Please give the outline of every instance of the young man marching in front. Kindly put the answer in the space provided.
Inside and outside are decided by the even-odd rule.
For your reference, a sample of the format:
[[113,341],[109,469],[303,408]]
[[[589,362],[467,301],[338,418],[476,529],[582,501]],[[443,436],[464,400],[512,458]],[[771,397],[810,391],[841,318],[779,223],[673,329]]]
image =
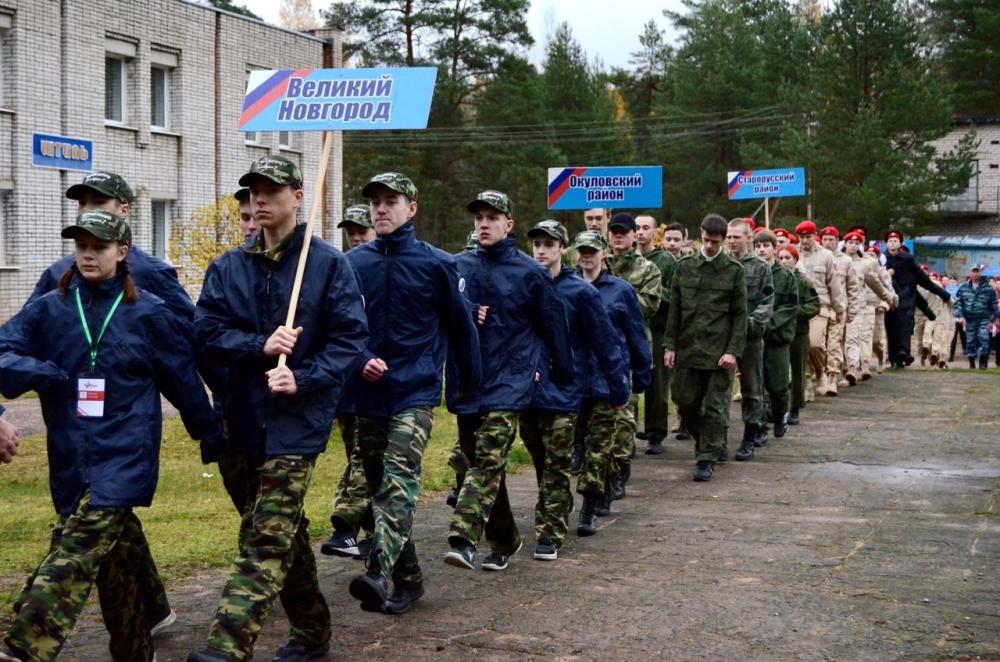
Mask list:
[[[420,486],[422,457],[432,430],[434,408],[441,403],[442,369],[450,346],[461,393],[477,389],[481,375],[478,335],[464,297],[454,257],[416,238],[412,220],[417,211],[417,188],[407,176],[392,172],[375,175],[361,192],[369,201],[377,239],[351,250],[346,257],[359,276],[371,337],[360,368],[348,385],[340,411],[356,416],[356,452],[360,452],[371,499],[375,523],[367,572],[352,579],[349,590],[365,610],[397,614],[405,612],[424,592],[421,571],[412,540],[412,523]],[[391,596],[387,590],[390,575],[394,586]]]
[[521,541],[510,507],[504,479],[507,457],[515,437],[518,414],[529,406],[545,347],[552,381],[561,385],[572,380],[574,371],[566,313],[552,277],[534,260],[517,249],[513,233],[513,206],[507,194],[489,189],[479,194],[466,208],[475,218],[480,248],[457,256],[459,273],[465,280],[467,297],[476,311],[483,375],[479,390],[466,398],[471,410],[459,405],[454,408],[461,414],[476,413],[483,419],[473,439],[461,434],[462,449],[469,463],[453,514],[448,539],[451,548],[444,561],[459,568],[473,569],[476,549],[485,529],[491,552],[483,561],[483,570],[505,570],[510,556],[520,549]]
[[[295,220],[303,199],[301,171],[293,162],[276,155],[256,160],[239,182],[250,189],[254,216],[261,228],[252,242],[224,254],[209,266],[196,311],[197,334],[208,362],[227,367],[226,419],[229,427],[228,449],[246,455],[247,504],[240,529],[239,551],[208,635],[206,649],[188,656],[189,662],[245,661],[252,658],[254,642],[275,599],[279,596],[292,627],[290,639],[273,658],[279,662],[313,659],[327,653],[331,635],[329,610],[319,587],[303,504],[318,453],[324,451],[345,381],[354,370],[369,340],[364,308],[354,271],[340,252],[317,237],[311,240],[294,327],[285,325],[298,259],[303,247],[306,227]],[[288,356],[286,365],[278,366],[280,355]]]

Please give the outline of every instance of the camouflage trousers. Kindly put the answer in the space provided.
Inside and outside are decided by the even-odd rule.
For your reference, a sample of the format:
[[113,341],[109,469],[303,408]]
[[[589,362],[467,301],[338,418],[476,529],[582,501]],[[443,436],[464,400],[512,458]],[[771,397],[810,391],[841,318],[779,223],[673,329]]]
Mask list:
[[371,533],[374,525],[373,514],[364,472],[361,453],[355,452],[357,417],[344,415],[337,417],[341,430],[347,462],[336,490],[332,508],[331,523],[338,532],[347,529],[355,533],[363,530]]
[[645,409],[644,414],[644,430],[650,441],[656,440],[662,441],[669,433],[668,407],[670,376],[671,371],[664,366],[662,358],[664,353],[663,341],[664,329],[651,329],[652,337],[651,347],[653,359],[651,384],[644,394]]
[[320,645],[330,639],[330,613],[318,583],[315,560],[308,536],[308,521],[304,513],[304,500],[315,463],[315,456],[288,455],[266,458],[249,457],[246,467],[248,501],[244,508],[239,537],[239,553],[224,590],[206,642],[210,648],[228,653],[238,660],[252,659],[254,642],[276,598],[280,598],[291,625],[290,638],[310,646]]
[[764,343],[762,339],[752,340],[748,339],[743,352],[738,361],[742,421],[748,425],[766,425],[766,418],[764,404]]
[[53,531],[51,549],[15,604],[16,616],[4,640],[10,648],[34,661],[54,660],[74,627],[94,584],[98,582],[100,603],[105,625],[111,637],[109,648],[111,658],[117,662],[148,661],[154,657],[150,628],[164,616],[155,610],[162,608],[158,600],[150,600],[147,592],[151,586],[162,588],[139,520],[129,508],[93,508],[89,490],[84,493],[73,514],[59,517]]
[[475,547],[484,533],[493,553],[512,555],[521,545],[520,535],[513,517],[506,488],[505,471],[508,455],[516,435],[519,411],[493,411],[482,416],[482,422],[471,439],[465,435],[460,435],[463,453],[469,464],[452,519],[448,538],[450,543],[465,541]]
[[628,470],[635,448],[635,437],[637,430],[637,411],[638,395],[632,394],[629,403],[624,407],[615,411],[615,420],[611,451],[607,471],[606,480],[610,481],[622,473]]
[[789,348],[791,371],[790,402],[790,410],[798,411],[805,406],[806,373],[809,359],[809,337],[807,333],[797,333]]
[[573,507],[573,497],[570,484],[570,473],[577,413],[573,412],[551,412],[535,410],[528,410],[519,415],[520,435],[533,460],[539,490],[535,511],[535,532],[538,537],[546,536],[556,547],[562,546],[568,526],[568,519]]
[[984,357],[988,360],[990,353],[990,338],[989,334],[990,322],[989,316],[982,318],[966,318],[964,332],[966,341],[965,352],[968,358]]
[[429,407],[414,407],[402,411],[388,419],[358,417],[355,453],[360,456],[371,499],[375,525],[372,540],[372,554],[376,555],[384,573],[393,577],[394,583],[412,586],[422,583],[422,575],[412,538],[412,527],[416,505],[420,489],[422,459],[431,433],[434,418],[433,409]]
[[607,477],[615,431],[617,416],[617,412],[604,400],[588,399],[584,401],[577,419],[576,434],[578,439],[582,438],[585,448],[583,463],[578,477],[577,492],[582,495],[595,497],[603,495],[605,481]]
[[684,368],[676,368],[674,372],[673,397],[680,414],[696,442],[696,460],[716,462],[722,449],[726,446],[732,393],[733,370]]

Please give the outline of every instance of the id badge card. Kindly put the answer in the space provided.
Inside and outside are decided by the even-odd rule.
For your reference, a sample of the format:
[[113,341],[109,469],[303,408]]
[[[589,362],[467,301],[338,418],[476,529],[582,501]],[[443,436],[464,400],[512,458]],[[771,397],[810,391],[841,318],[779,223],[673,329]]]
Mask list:
[[99,418],[104,416],[105,394],[105,385],[106,381],[104,378],[88,377],[78,378],[78,394],[77,417],[94,417]]

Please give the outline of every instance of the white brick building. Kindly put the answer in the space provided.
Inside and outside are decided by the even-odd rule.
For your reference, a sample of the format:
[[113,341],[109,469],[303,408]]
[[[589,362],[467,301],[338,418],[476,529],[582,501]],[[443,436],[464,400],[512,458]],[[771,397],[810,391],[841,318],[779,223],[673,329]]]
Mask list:
[[960,139],[971,130],[975,132],[979,145],[974,162],[974,171],[966,191],[943,202],[940,208],[948,214],[941,226],[934,229],[940,234],[959,235],[1000,235],[1000,116],[956,120],[951,132],[934,144],[938,150],[943,152],[954,148]]
[[[137,195],[131,219],[136,244],[161,256],[166,254],[170,220],[189,218],[193,210],[237,189],[237,178],[261,155],[280,153],[299,163],[307,182],[304,209],[308,209],[321,149],[321,133],[246,134],[237,130],[247,73],[251,69],[309,68],[340,65],[339,33],[327,29],[308,36],[182,0],[0,0],[0,322],[19,310],[44,268],[71,250],[71,243],[60,238],[59,230],[74,220],[76,203],[63,197],[66,189],[86,173],[32,167],[32,136],[34,132],[92,140],[94,169],[116,171],[127,180]],[[339,134],[327,179],[322,234],[340,242],[335,225],[341,214]]]

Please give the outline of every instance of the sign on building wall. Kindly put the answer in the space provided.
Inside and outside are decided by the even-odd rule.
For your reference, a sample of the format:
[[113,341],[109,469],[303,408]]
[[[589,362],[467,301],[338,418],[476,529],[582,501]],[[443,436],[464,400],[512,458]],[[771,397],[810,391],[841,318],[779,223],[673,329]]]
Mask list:
[[729,200],[738,200],[804,196],[806,192],[805,171],[803,167],[766,170],[744,170],[728,172],[727,183]]
[[410,68],[348,69],[253,70],[250,74],[239,124],[240,131],[376,130],[403,129],[421,129],[426,127],[437,71],[434,67]]
[[608,207],[637,209],[662,208],[662,166],[635,166],[630,167],[577,167],[548,169],[548,209],[553,210],[575,210],[596,207]]
[[32,165],[36,167],[93,172],[93,145],[92,141],[71,137],[32,133]]

